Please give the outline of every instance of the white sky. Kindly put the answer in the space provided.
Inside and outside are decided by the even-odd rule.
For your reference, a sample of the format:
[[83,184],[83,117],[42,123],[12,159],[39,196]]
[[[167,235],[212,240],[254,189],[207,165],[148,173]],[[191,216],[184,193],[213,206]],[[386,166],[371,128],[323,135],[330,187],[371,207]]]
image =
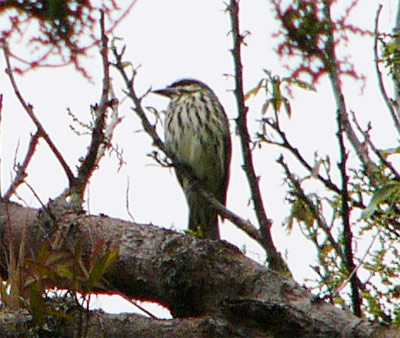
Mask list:
[[[183,77],[198,78],[213,88],[223,104],[230,119],[234,119],[237,113],[232,93],[233,81],[225,74],[233,74],[228,18],[223,0],[139,0],[127,18],[117,28],[115,35],[124,39],[127,49],[125,57],[136,66],[141,65],[136,82],[136,89],[139,95],[151,87],[159,89]],[[128,177],[130,182],[129,203],[136,222],[154,224],[179,230],[186,229],[187,209],[183,194],[172,172],[155,164],[147,155],[151,151],[150,138],[143,133],[136,133],[141,127],[138,119],[130,109],[130,103],[127,99],[119,108],[124,119],[115,132],[114,142],[123,150],[126,163],[119,172],[116,156],[104,158],[89,187],[88,206],[91,213],[103,213],[113,217],[129,219],[126,209],[126,193]],[[84,121],[89,121],[89,105],[97,102],[101,93],[101,65],[99,56],[94,52],[85,64],[95,83],[89,83],[71,67],[56,69],[39,69],[17,78],[20,88],[27,101],[35,107],[35,112],[71,167],[75,168],[78,158],[84,155],[88,138],[75,136],[68,127],[71,121],[65,112],[68,107]],[[336,108],[326,76],[318,83],[317,94],[296,89],[292,107],[292,119],[283,119],[287,133],[294,144],[298,145],[311,163],[315,150],[321,155],[337,153],[335,113]],[[276,162],[281,150],[266,145],[262,150],[256,152],[257,174],[261,176],[261,186],[268,216],[274,220],[273,235],[279,250],[287,253],[289,263],[297,282],[314,275],[309,265],[314,263],[312,245],[300,238],[298,229],[289,236],[281,227],[282,220],[289,215],[288,206],[284,201],[285,188],[282,184],[282,171]],[[256,85],[266,69],[282,76],[288,75],[274,50],[277,44],[271,33],[278,31],[270,3],[265,0],[241,1],[241,31],[250,31],[243,53],[245,87],[248,91]],[[343,51],[351,55],[358,71],[368,77],[365,90],[360,95],[360,84],[351,80],[345,83],[349,109],[355,110],[362,122],[373,119],[375,127],[373,133],[377,138],[379,147],[394,147],[395,135],[387,128],[391,123],[377,89],[373,62],[372,39],[355,37]],[[4,97],[1,130],[1,185],[3,193],[9,185],[16,148],[19,143],[18,160],[22,161],[28,145],[29,135],[35,128],[14,97],[6,76],[3,71],[0,76],[0,92]],[[67,181],[64,173],[42,140],[39,149],[28,170],[28,180],[43,202],[55,197],[66,187]],[[228,206],[240,215],[255,221],[248,203],[248,189],[242,169],[238,142],[235,136],[231,180],[228,196]],[[384,4],[381,20],[381,27],[389,30],[395,19],[396,0],[362,0],[352,16],[352,23],[372,30],[378,3]],[[262,250],[226,221],[221,227],[222,237],[246,250],[252,256],[259,255],[262,262]],[[144,101],[144,106],[153,106],[160,110],[165,109],[168,101],[155,95],[148,95]],[[261,97],[249,101],[249,119],[258,119],[263,102]],[[29,205],[39,207],[38,203],[25,186],[17,190]],[[115,88],[119,98],[123,98],[120,76],[115,72],[113,76]],[[0,68],[5,70],[4,59],[0,56]],[[287,154],[286,159],[296,168],[295,164]],[[18,51],[23,52],[25,47],[20,44]],[[117,310],[122,306],[111,302]],[[251,124],[253,133],[258,125]],[[352,2],[341,0],[340,5]],[[234,120],[230,130],[234,132]]]

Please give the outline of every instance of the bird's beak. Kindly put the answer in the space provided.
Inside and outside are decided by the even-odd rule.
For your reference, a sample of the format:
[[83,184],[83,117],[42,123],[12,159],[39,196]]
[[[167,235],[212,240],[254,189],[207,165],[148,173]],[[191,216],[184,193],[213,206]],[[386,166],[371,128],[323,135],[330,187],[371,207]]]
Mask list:
[[156,94],[164,96],[170,98],[175,94],[177,93],[176,90],[177,89],[166,87],[168,88],[156,90],[151,91]]

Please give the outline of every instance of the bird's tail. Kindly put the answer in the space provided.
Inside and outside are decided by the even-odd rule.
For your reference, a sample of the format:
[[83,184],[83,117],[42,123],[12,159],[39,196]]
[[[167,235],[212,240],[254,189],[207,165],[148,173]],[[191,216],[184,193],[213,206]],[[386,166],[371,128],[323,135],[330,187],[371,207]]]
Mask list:
[[218,220],[216,211],[210,207],[204,199],[197,195],[192,194],[188,200],[189,208],[189,229],[195,233],[200,233],[203,238],[212,239],[220,239],[218,224]]

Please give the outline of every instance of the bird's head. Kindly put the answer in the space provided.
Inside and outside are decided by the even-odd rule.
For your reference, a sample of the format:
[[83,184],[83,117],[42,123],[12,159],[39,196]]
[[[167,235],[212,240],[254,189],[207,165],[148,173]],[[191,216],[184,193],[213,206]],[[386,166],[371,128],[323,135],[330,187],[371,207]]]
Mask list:
[[184,79],[175,82],[169,86],[164,89],[155,90],[152,92],[170,98],[170,99],[180,97],[181,95],[190,94],[197,92],[206,90],[211,91],[209,87],[203,83],[197,80],[189,79]]

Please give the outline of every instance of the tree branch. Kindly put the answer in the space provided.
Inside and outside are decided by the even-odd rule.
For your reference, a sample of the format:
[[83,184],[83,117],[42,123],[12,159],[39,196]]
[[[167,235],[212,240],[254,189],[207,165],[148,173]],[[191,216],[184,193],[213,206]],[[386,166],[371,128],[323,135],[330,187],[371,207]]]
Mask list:
[[[291,144],[284,131],[280,129],[279,125],[270,121],[269,119],[263,119],[272,129],[276,131],[281,138],[282,143],[267,141],[265,141],[281,147],[288,150],[303,166],[310,174],[313,172],[313,168],[306,160],[302,155],[298,149]],[[329,178],[325,178],[318,173],[317,172],[316,178],[324,184],[326,188],[336,193],[340,194],[341,192],[340,188]]]
[[368,130],[364,131],[357,120],[356,116],[354,112],[351,112],[353,122],[357,128],[358,131],[363,135],[364,139],[364,140],[379,159],[382,164],[389,169],[394,176],[396,180],[400,182],[400,174],[392,164],[387,160],[385,158],[382,154],[382,151],[378,149],[372,141],[369,132],[371,130],[371,126],[369,126]]
[[4,196],[3,199],[7,200],[11,198],[11,197],[15,192],[19,185],[23,183],[24,180],[27,175],[26,170],[35,152],[39,139],[41,135],[40,131],[38,131],[33,135],[31,135],[31,139],[29,144],[27,153],[26,154],[23,162],[22,165],[19,165],[18,168],[16,175],[13,181]]
[[284,160],[283,155],[277,161],[283,168],[285,172],[285,176],[289,179],[294,188],[294,192],[307,206],[313,215],[317,222],[319,228],[323,230],[332,246],[335,250],[338,256],[344,261],[345,257],[343,251],[338,243],[334,238],[332,234],[329,226],[323,217],[320,213],[317,207],[304,192],[299,182],[291,172],[288,167]]
[[338,114],[341,114],[343,128],[359,159],[363,165],[367,175],[374,185],[376,181],[375,174],[377,167],[374,162],[370,158],[367,149],[358,138],[350,122],[344,97],[341,88],[341,82],[339,76],[339,69],[335,49],[335,44],[332,25],[332,20],[330,11],[332,3],[330,0],[323,0],[324,5],[323,9],[327,24],[327,41],[325,51],[327,57],[323,58],[325,65],[329,72],[328,73],[337,107]]
[[[169,321],[169,330],[173,330],[180,323],[209,323],[208,328],[230,328],[231,332],[237,332],[238,328],[252,336],[261,336],[291,337],[295,335],[306,337],[333,337],[356,336],[367,337],[378,329],[349,313],[317,299],[301,286],[269,269],[256,263],[241,253],[237,248],[222,241],[202,240],[150,225],[142,225],[101,216],[70,215],[63,218],[64,225],[70,224],[73,228],[64,229],[69,243],[81,243],[83,256],[92,251],[97,239],[107,243],[109,248],[117,250],[119,255],[109,268],[104,276],[113,290],[124,293],[128,297],[151,300],[167,306],[175,317],[184,319]],[[24,231],[30,240],[26,243],[26,253],[35,252],[39,246],[36,219],[38,210],[22,207],[14,203],[0,204],[0,217],[9,217],[9,225],[14,236],[12,246],[18,248]],[[100,332],[107,332],[114,325],[122,325],[129,318],[136,318],[135,315],[110,315],[94,312],[87,317],[91,322],[98,314],[115,320],[96,325]],[[8,225],[1,223],[0,228],[0,241],[5,244],[7,232],[1,228]],[[165,321],[146,319],[147,324],[162,325]],[[63,254],[71,249],[67,246],[58,248]],[[220,327],[211,323],[226,323]],[[66,325],[73,325],[74,321],[67,321]],[[157,336],[149,332],[146,336]],[[5,263],[3,255],[0,262]],[[198,332],[192,326],[191,331]],[[222,336],[237,336],[232,334]]]
[[389,97],[386,90],[383,80],[382,72],[381,71],[379,65],[380,62],[378,46],[379,37],[379,33],[378,29],[379,25],[379,19],[380,13],[382,9],[382,5],[380,5],[377,11],[375,19],[375,29],[374,33],[375,33],[374,45],[375,67],[380,91],[383,98],[389,111],[394,123],[395,128],[396,128],[398,133],[400,133],[400,120],[398,114],[395,109],[393,105],[393,101]]
[[232,31],[233,45],[232,54],[234,63],[235,81],[235,87],[234,92],[237,104],[238,112],[238,116],[236,123],[240,139],[243,159],[243,168],[245,172],[250,189],[252,202],[253,202],[255,211],[260,228],[262,240],[261,244],[265,249],[267,253],[267,259],[269,267],[277,271],[288,271],[287,265],[280,254],[277,250],[274,244],[271,232],[272,221],[267,217],[259,186],[259,178],[256,176],[253,162],[252,153],[250,147],[250,136],[247,127],[247,115],[248,109],[245,104],[243,84],[243,76],[241,58],[241,46],[243,42],[243,37],[240,33],[239,20],[239,6],[237,0],[231,0],[227,8],[230,15]]
[[[396,61],[397,65],[394,68],[394,76],[393,80],[395,89],[395,97],[396,103],[395,107],[397,114],[397,119],[399,119],[400,109],[400,72],[398,68],[398,61]],[[396,23],[394,29],[393,28],[395,38],[396,48],[396,49],[397,56],[400,50],[400,3],[398,3],[397,6]]]
[[[105,150],[110,142],[113,131],[116,126],[120,121],[118,114],[118,102],[115,98],[109,99],[110,94],[112,90],[109,69],[110,64],[108,58],[108,39],[105,31],[104,12],[101,12],[100,24],[101,32],[101,46],[100,53],[102,58],[103,72],[103,84],[101,97],[98,105],[93,108],[96,115],[95,121],[92,132],[91,142],[87,153],[78,170],[77,178],[74,180],[74,184],[70,186],[71,190],[76,193],[79,200],[78,204],[82,203],[84,193],[91,176],[96,169],[100,160],[104,155]],[[107,125],[106,121],[107,117],[107,112],[109,107],[113,109],[112,121]]]
[[337,136],[339,141],[340,155],[340,159],[339,168],[342,180],[341,209],[341,213],[343,225],[344,252],[347,271],[350,278],[351,293],[353,313],[359,317],[362,317],[361,304],[362,303],[359,290],[360,284],[356,271],[356,264],[354,263],[353,244],[353,236],[350,221],[350,213],[351,211],[348,204],[349,197],[348,188],[348,178],[346,165],[348,156],[346,150],[344,142],[344,129],[343,127],[344,117],[339,111],[337,120],[338,126],[338,131]]
[[35,115],[33,110],[33,106],[27,103],[26,102],[23,97],[19,90],[14,77],[9,57],[9,53],[8,48],[5,42],[3,42],[2,45],[6,63],[7,68],[6,72],[10,80],[11,84],[18,99],[21,104],[37,128],[40,133],[40,136],[44,138],[46,142],[54,154],[64,170],[71,186],[72,182],[73,184],[74,176],[71,170],[65,161],[62,155],[52,141],[42,125]]

